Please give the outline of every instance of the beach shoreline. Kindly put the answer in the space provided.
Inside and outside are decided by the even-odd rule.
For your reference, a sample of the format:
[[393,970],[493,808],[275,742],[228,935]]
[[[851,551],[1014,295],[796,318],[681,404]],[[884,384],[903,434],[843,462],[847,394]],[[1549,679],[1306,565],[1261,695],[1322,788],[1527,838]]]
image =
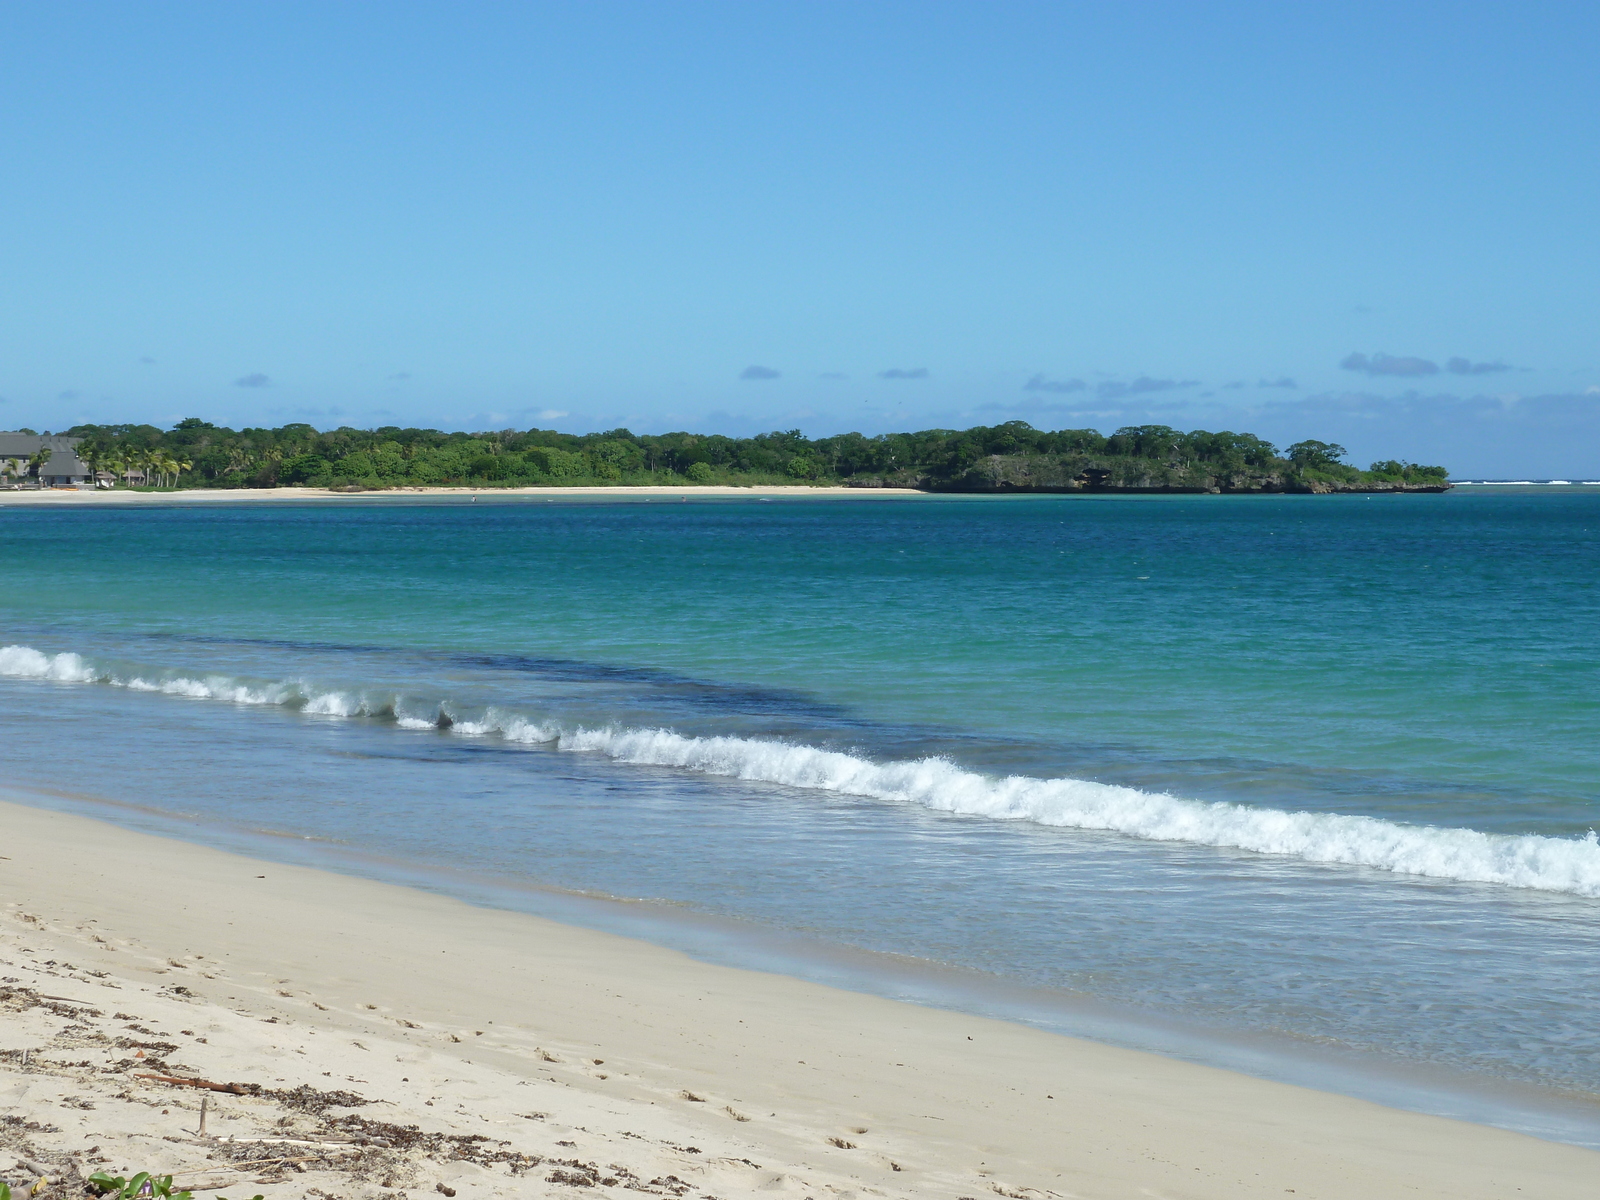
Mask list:
[[[481,1133],[506,1142],[523,1164],[454,1159],[418,1147],[261,1185],[268,1199],[307,1194],[315,1173],[341,1196],[394,1196],[397,1187],[451,1186],[467,1197],[526,1193],[526,1181],[621,1166],[643,1191],[670,1176],[695,1194],[1113,1196],[1580,1196],[1600,1184],[1600,1153],[973,1016],[852,993],[779,975],[709,964],[654,945],[384,883],[258,860],[63,813],[0,801],[0,956],[32,1045],[2,1046],[7,1113],[64,1131],[31,1134],[30,1152],[70,1169],[66,1151],[97,1143],[108,1167],[171,1169],[174,1103],[196,1101],[193,1090],[138,1079],[139,1064],[68,1066],[93,1021],[22,996],[22,988],[144,1016],[133,1024],[210,1028],[202,1047],[185,1038],[169,1070],[277,1090],[335,1085],[383,1102],[383,1120],[452,1136]],[[262,1137],[273,1100],[223,1097],[227,1129]],[[185,1164],[217,1149],[188,1140]],[[585,1185],[554,1179],[548,1195]]]
[[617,486],[436,487],[412,487],[349,492],[324,488],[298,487],[218,489],[202,488],[155,492],[120,489],[55,489],[0,491],[0,505],[17,502],[26,504],[235,502],[387,500],[415,499],[421,497],[526,497],[599,496],[688,497],[812,496],[882,498],[930,495],[921,489],[794,485],[732,486],[719,485]]

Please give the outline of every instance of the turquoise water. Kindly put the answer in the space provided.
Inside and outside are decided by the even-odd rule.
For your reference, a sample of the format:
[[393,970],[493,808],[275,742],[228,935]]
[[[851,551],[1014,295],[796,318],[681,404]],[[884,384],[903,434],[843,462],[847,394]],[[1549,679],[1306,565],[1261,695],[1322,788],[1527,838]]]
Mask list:
[[1590,832],[1600,811],[1600,498],[1579,493],[1400,497],[623,498],[0,509],[9,571],[0,586],[0,709],[11,776],[181,819],[189,837],[296,836],[296,854],[451,888],[557,889],[637,900],[736,930],[941,967],[1108,1013],[1415,1068],[1422,1076],[1578,1099],[1600,1097],[1600,849]]

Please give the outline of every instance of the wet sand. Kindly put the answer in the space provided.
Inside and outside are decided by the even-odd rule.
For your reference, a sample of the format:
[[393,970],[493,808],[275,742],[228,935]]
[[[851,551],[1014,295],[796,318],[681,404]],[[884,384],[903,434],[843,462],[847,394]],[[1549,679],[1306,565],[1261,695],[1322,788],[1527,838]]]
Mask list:
[[[62,1178],[49,1195],[81,1195],[80,1172],[174,1171],[180,1185],[250,1196],[377,1199],[418,1193],[475,1196],[594,1194],[592,1186],[667,1195],[1126,1197],[1583,1197],[1600,1188],[1600,1153],[995,1021],[842,991],[782,976],[707,964],[647,943],[367,880],[264,862],[65,814],[0,802],[0,1179]],[[187,1077],[227,1086],[222,1092],[166,1081]],[[207,1137],[198,1137],[200,1099],[208,1101]]]

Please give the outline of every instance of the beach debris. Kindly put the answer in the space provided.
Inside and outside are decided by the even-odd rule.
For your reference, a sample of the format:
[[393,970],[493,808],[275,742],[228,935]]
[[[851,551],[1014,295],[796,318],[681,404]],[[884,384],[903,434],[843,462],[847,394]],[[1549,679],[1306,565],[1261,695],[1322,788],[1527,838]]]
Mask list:
[[[40,999],[44,999],[77,1005],[89,1009],[94,1010],[95,1006],[91,1003],[68,997],[50,995],[39,993],[35,993]],[[97,1009],[90,1015],[103,1015]]]
[[702,1103],[706,1102],[706,1098],[686,1089],[679,1093],[681,1098],[685,1100],[698,1103]]
[[134,1077],[180,1086],[185,1086],[238,1095],[251,1094],[247,1085],[235,1083],[220,1083],[207,1080],[166,1075],[147,1072],[136,1072]]
[[827,1139],[828,1143],[840,1149],[854,1149],[858,1148],[856,1143],[852,1142],[840,1137],[834,1136]]
[[[16,1161],[17,1165],[30,1175],[39,1179],[41,1183],[48,1182],[48,1178],[52,1173],[51,1169],[39,1162],[33,1159],[18,1157]],[[60,1178],[60,1173],[56,1172],[57,1177]]]
[[456,1189],[446,1186],[442,1181],[436,1184],[436,1191],[448,1198],[456,1196]]

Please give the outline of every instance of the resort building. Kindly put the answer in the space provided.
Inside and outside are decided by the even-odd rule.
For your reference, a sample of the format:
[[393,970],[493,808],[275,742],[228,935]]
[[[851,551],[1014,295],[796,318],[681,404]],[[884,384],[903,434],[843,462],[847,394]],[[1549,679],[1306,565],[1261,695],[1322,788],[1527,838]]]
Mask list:
[[[93,487],[95,477],[89,466],[79,459],[75,450],[81,439],[73,437],[47,436],[16,432],[0,432],[0,487]],[[30,465],[44,448],[50,451],[48,460],[39,465],[37,477],[30,472]]]

